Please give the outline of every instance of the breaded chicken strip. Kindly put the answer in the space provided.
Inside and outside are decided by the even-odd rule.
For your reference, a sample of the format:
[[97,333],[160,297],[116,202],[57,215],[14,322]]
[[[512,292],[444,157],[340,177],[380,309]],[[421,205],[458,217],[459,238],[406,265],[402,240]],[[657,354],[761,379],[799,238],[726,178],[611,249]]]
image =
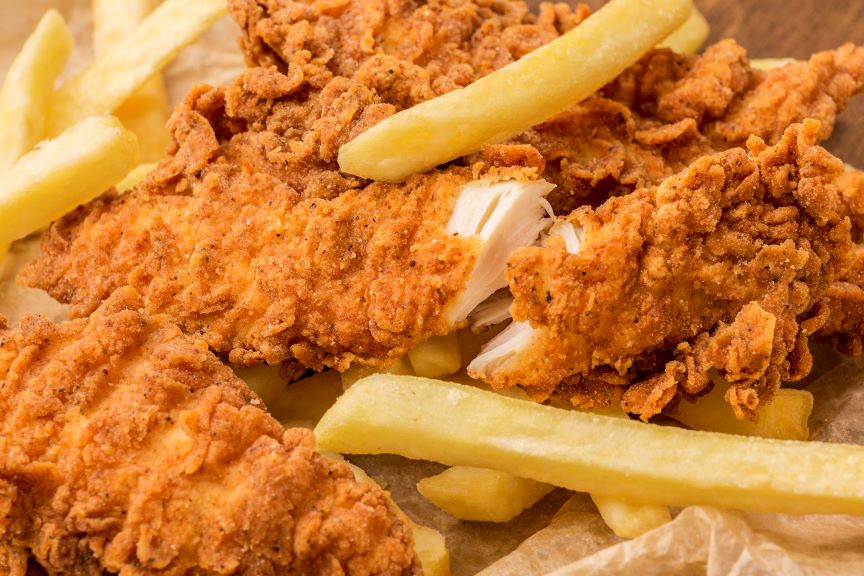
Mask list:
[[0,329],[0,567],[6,562],[6,574],[23,574],[29,556],[53,574],[100,575],[107,571],[126,575],[331,574],[411,574],[418,571],[410,524],[378,487],[357,483],[347,466],[316,454],[312,433],[303,429],[285,430],[262,409],[260,400],[196,338],[187,337],[164,317],[147,317],[138,311],[141,301],[131,288],[119,291],[90,318],[56,325],[38,317],[27,317],[17,329]]
[[[529,144],[541,152],[547,164],[544,178],[558,185],[549,198],[555,212],[565,214],[586,203],[597,206],[609,197],[652,185],[680,171],[702,156],[744,145],[751,133],[774,145],[788,126],[811,117],[821,122],[820,141],[831,135],[836,117],[864,87],[864,49],[848,44],[836,50],[818,53],[810,59],[765,72],[750,67],[745,50],[731,39],[709,47],[703,55],[680,55],[666,49],[654,50],[595,96],[507,143],[490,147],[487,155],[506,158],[508,144]],[[414,2],[409,0],[338,0],[332,3],[276,0],[231,0],[232,13],[244,29],[243,43],[250,66],[274,66],[294,77],[320,63],[315,75],[321,85],[332,76],[362,77],[399,110],[470,83],[566,33],[590,15],[588,8],[581,4],[571,11],[564,3],[541,3],[537,15],[530,13],[525,2],[480,0]],[[365,75],[359,71],[373,62],[389,62],[390,66]]]
[[795,63],[766,72],[751,68],[744,49],[729,39],[709,47],[702,56],[676,54],[668,50],[655,50],[590,99],[517,138],[518,142],[535,146],[546,160],[545,178],[558,186],[549,199],[557,213],[566,214],[586,203],[596,206],[612,196],[651,186],[689,166],[696,158],[743,145],[754,134],[773,146],[789,125],[812,118],[820,121],[819,142],[831,135],[837,115],[846,107],[850,99],[864,90],[864,48],[847,44],[837,50],[817,53],[807,62]]
[[[332,169],[333,194],[326,175],[304,189],[302,180],[311,177],[302,166],[283,159],[283,150],[305,146],[288,133],[247,130],[227,135],[225,126],[253,122],[244,113],[244,99],[266,91],[286,78],[277,72],[257,69],[241,77],[228,92],[203,88],[193,92],[171,121],[178,148],[173,159],[161,165],[138,189],[124,196],[108,195],[56,222],[44,236],[41,258],[25,269],[21,278],[71,306],[71,317],[87,316],[116,290],[129,285],[141,293],[147,314],[168,314],[186,332],[201,335],[213,349],[238,364],[295,360],[306,367],[320,370],[324,365],[344,369],[354,362],[387,365],[429,336],[450,332],[483,299],[506,284],[504,268],[510,249],[533,243],[542,230],[542,197],[551,187],[536,179],[537,168],[489,169],[481,173],[466,167],[414,176],[403,185],[351,182]],[[499,249],[489,286],[463,302],[473,276],[488,255],[476,230],[448,229],[460,194],[490,198],[512,181],[522,202],[512,205],[510,220],[501,221],[515,245]],[[507,223],[517,216],[524,226],[522,234]],[[264,120],[277,123],[279,111]],[[492,208],[505,211],[503,202]]]
[[849,267],[853,246],[843,193],[835,183],[844,164],[814,144],[823,132],[817,121],[791,126],[776,146],[770,148],[757,136],[748,140],[749,151],[734,149],[698,160],[686,170],[656,186],[608,201],[596,210],[582,207],[557,226],[572,226],[570,233],[551,238],[546,247],[520,249],[511,256],[508,267],[515,323],[493,340],[469,368],[470,373],[498,387],[520,384],[541,400],[557,394],[585,407],[619,400],[625,409],[646,419],[662,410],[679,393],[697,394],[709,386],[708,369],[717,369],[732,385],[726,397],[739,417],[754,417],[761,402],[770,400],[782,380],[795,381],[809,373],[812,362],[806,341],[827,320],[826,291]]
[[[644,116],[632,139],[650,128],[666,134],[664,114],[683,114],[693,85],[725,85],[734,59],[736,73],[751,78],[740,47],[725,44],[702,59],[683,57],[677,69],[650,64],[677,58],[666,50],[649,57],[608,92],[515,142],[489,147],[485,153],[412,178],[400,185],[372,183],[340,173],[335,159],[340,146],[397,111],[475,80],[577,25],[588,12],[547,5],[534,17],[521,2],[431,2],[420,6],[406,0],[326,3],[232,0],[230,9],[243,28],[248,61],[263,66],[247,71],[227,89],[196,88],[170,122],[175,142],[174,155],[131,195],[103,197],[53,225],[44,238],[42,257],[22,273],[21,280],[72,306],[72,315],[86,316],[119,287],[133,286],[143,295],[147,313],[168,313],[184,331],[201,334],[213,349],[238,364],[291,361],[302,369],[329,366],[342,370],[355,362],[385,366],[426,338],[453,330],[484,297],[505,286],[504,263],[509,249],[532,244],[541,226],[543,197],[552,188],[541,180],[552,179],[566,188],[553,203],[560,208],[585,195],[564,168],[605,162],[606,134],[630,134],[624,125]],[[696,130],[691,148],[653,136],[639,165],[660,164],[629,183],[661,178],[714,146]],[[837,109],[858,86],[851,71],[861,52],[853,50],[815,86],[848,86],[816,101],[837,97]],[[516,181],[524,217],[518,219],[517,203],[499,202],[495,184]],[[655,100],[677,93],[667,112],[650,111],[650,98],[632,86],[650,86]],[[735,95],[742,100],[758,82],[748,80]],[[508,207],[510,217],[487,217],[496,206]],[[649,81],[649,71],[659,67],[667,81]],[[512,239],[508,246],[486,246],[503,235]],[[474,228],[460,226],[466,213],[475,215]],[[608,194],[605,176],[591,189]],[[457,200],[464,196],[482,199],[478,207]],[[557,124],[560,140],[544,131]],[[819,112],[803,104],[796,114]],[[717,119],[700,112],[700,122]]]

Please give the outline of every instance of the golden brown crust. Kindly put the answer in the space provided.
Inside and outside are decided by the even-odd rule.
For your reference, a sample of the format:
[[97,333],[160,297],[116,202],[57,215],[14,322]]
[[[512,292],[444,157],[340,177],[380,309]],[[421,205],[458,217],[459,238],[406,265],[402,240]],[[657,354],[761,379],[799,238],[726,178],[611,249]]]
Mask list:
[[830,285],[847,271],[853,246],[841,191],[834,183],[843,165],[815,143],[822,129],[816,121],[790,127],[778,145],[768,149],[760,139],[750,139],[750,154],[738,148],[699,160],[685,171],[655,187],[610,200],[597,209],[581,208],[568,219],[583,230],[586,240],[579,254],[569,254],[561,240],[554,237],[545,248],[523,248],[512,254],[508,267],[515,320],[528,320],[545,331],[542,343],[533,347],[529,360],[489,377],[495,386],[520,384],[550,395],[559,381],[606,365],[637,386],[624,393],[624,407],[647,418],[661,410],[680,385],[692,395],[708,384],[705,372],[715,367],[734,385],[732,402],[739,416],[752,416],[759,402],[770,399],[780,380],[797,380],[809,372],[811,361],[805,342],[828,318],[822,301]]
[[557,213],[566,214],[586,203],[597,206],[612,195],[619,195],[653,185],[680,171],[704,155],[742,146],[751,135],[758,136],[774,145],[788,125],[812,118],[821,121],[820,141],[830,136],[837,114],[845,108],[850,98],[864,89],[864,48],[847,44],[837,50],[818,53],[809,61],[790,65],[766,73],[750,68],[744,49],[729,39],[707,48],[702,56],[680,55],[664,49],[652,51],[590,99],[518,137],[517,141],[535,146],[547,161],[544,178],[559,185],[549,198]]
[[89,319],[55,325],[36,316],[25,319],[18,329],[0,331],[0,511],[0,560],[20,570],[22,557],[32,556],[52,573],[101,575],[103,570],[131,575],[232,574],[409,574],[416,568],[410,525],[379,488],[356,483],[348,467],[317,455],[311,431],[299,429],[285,430],[260,408],[260,402],[228,368],[209,353],[205,342],[186,337],[163,317],[146,317],[137,311],[142,302],[131,289],[120,290]]
[[864,354],[864,246],[858,245],[855,250],[853,256],[853,263],[848,273],[830,287],[827,294],[828,298],[827,304],[830,310],[830,317],[825,326],[818,333],[820,339],[844,353],[856,356]]
[[[459,294],[474,263],[473,244],[443,231],[461,185],[473,177],[470,168],[453,168],[445,172],[414,176],[405,184],[363,183],[341,175],[311,149],[325,146],[331,134],[352,131],[350,118],[336,129],[334,117],[325,115],[298,141],[287,124],[261,131],[248,127],[266,104],[249,105],[244,101],[273,91],[285,77],[272,70],[256,69],[240,77],[228,91],[198,88],[171,119],[178,150],[135,191],[122,197],[106,196],[54,224],[44,238],[41,258],[24,271],[22,279],[73,305],[72,316],[87,316],[118,287],[132,286],[142,294],[147,314],[167,313],[188,333],[199,333],[213,349],[239,364],[296,359],[309,368],[346,367],[355,360],[385,365],[430,335],[450,331],[441,310]],[[271,109],[259,122],[275,125],[293,101],[268,101]],[[229,134],[233,123],[246,125],[245,130]]]

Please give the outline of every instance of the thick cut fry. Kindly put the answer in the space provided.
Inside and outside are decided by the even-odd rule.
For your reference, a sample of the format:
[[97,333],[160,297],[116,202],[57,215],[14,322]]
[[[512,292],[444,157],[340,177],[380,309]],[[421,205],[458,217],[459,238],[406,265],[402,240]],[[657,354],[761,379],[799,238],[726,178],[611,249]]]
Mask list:
[[[618,536],[624,538],[635,538],[671,520],[671,514],[667,505],[632,502],[621,498],[602,495],[592,493],[590,496],[607,526]],[[618,418],[628,418],[619,405],[594,409],[591,413]]]
[[753,59],[749,61],[752,68],[767,71],[790,64],[796,63],[797,60],[790,58],[769,58],[765,59]]
[[437,475],[425,478],[418,482],[417,488],[421,495],[449,514],[459,519],[473,521],[505,522],[510,521],[554,489],[553,486],[528,479],[518,477],[508,473],[496,470],[463,466],[455,466]]
[[61,86],[52,99],[49,120],[49,133],[56,134],[81,119],[89,116],[109,113],[116,109],[150,78],[162,69],[181,49],[195,40],[218,19],[226,13],[226,4],[224,0],[167,0],[140,24],[137,29],[115,45],[103,56],[82,72]]
[[759,408],[758,421],[739,420],[728,408],[724,396],[729,384],[716,374],[712,374],[714,386],[711,392],[699,398],[695,403],[681,401],[669,415],[683,424],[693,429],[767,438],[794,440],[807,440],[809,436],[808,420],[813,407],[813,395],[805,390],[782,388],[778,390],[771,402]]
[[668,48],[678,53],[695,53],[701,48],[710,33],[710,27],[708,22],[700,11],[694,6],[687,20],[658,46],[664,48]]
[[587,97],[616,77],[671,33],[688,18],[692,5],[690,0],[613,0],[572,31],[523,57],[519,60],[467,86],[407,109],[378,124],[341,148],[339,152],[339,165],[343,171],[374,180],[399,181],[412,174],[476,151],[485,143],[502,141],[522,132]]
[[136,139],[115,117],[106,116],[86,119],[23,157],[12,167],[0,174],[0,182],[4,183],[0,191],[0,246],[37,231],[78,206],[91,200],[120,181],[138,163],[138,149]]
[[270,413],[287,428],[295,427],[314,428],[321,417],[334,403],[343,390],[339,373],[334,371],[318,373],[289,384],[280,374],[277,366],[258,365],[246,368],[234,367],[235,373],[248,384],[250,388],[258,394]]
[[639,504],[629,502],[618,497],[608,497],[592,493],[591,498],[608,527],[618,536],[624,538],[636,538],[649,531],[671,521],[671,514],[667,506]]
[[[165,156],[170,139],[166,126],[170,110],[164,82],[160,74],[156,74],[145,83],[114,111],[114,115],[118,117],[124,125],[135,133],[138,137],[142,160],[147,161],[157,160]],[[159,4],[161,0],[93,0],[93,43],[97,57],[104,55],[109,49],[135,30],[146,17]]]
[[130,190],[136,186],[151,172],[156,168],[157,163],[145,163],[137,166],[120,182],[115,186],[116,190],[121,193],[124,193]]
[[450,576],[449,552],[446,547],[444,536],[435,529],[413,523],[413,532],[416,552],[422,566],[424,576]]
[[357,383],[325,414],[316,429],[319,448],[347,453],[391,453],[448,464],[500,469],[518,476],[572,489],[619,497],[630,501],[684,506],[700,504],[739,509],[793,513],[835,513],[864,515],[864,447],[840,444],[783,441],[687,430],[565,410],[509,398],[467,386],[422,378],[375,375]]
[[373,374],[380,373],[411,376],[414,372],[409,361],[406,357],[401,357],[384,369],[380,369],[370,366],[354,366],[346,370],[341,376],[343,389],[346,390],[356,382]]
[[0,95],[0,170],[10,167],[46,136],[45,119],[47,108],[57,77],[63,68],[73,47],[74,41],[71,33],[61,15],[55,10],[48,10],[8,70]]
[[462,365],[461,352],[457,335],[455,331],[445,336],[434,336],[421,343],[407,354],[414,372],[418,376],[436,378],[451,375],[459,371]]

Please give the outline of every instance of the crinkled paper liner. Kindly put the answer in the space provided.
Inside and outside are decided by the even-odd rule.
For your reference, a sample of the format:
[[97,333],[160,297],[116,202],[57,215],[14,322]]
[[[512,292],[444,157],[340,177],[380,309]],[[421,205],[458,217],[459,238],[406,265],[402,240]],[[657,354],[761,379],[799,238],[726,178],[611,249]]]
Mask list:
[[[616,575],[757,575],[864,574],[864,518],[832,516],[791,516],[747,513],[695,506],[677,512],[674,521],[634,540],[624,541],[609,532],[587,495],[557,490],[512,522],[501,524],[461,522],[438,510],[416,493],[415,485],[418,479],[444,469],[440,465],[389,456],[351,458],[389,489],[400,506],[416,521],[439,529],[446,534],[454,575],[508,576],[605,574]],[[816,407],[810,420],[813,440],[864,444],[864,362],[850,360],[820,349],[816,372],[807,380],[807,387],[816,397]],[[236,46],[237,27],[227,18],[216,25],[199,43],[185,50],[165,74],[173,103],[177,103],[194,83],[225,84],[243,68],[243,60]],[[72,27],[79,43],[66,74],[81,68],[91,56],[88,0],[32,0],[25,2],[8,2],[0,23],[0,71],[5,71],[24,39],[47,8],[60,8]],[[65,316],[65,309],[43,294],[14,285],[14,272],[37,253],[38,238],[16,243],[10,256],[0,266],[0,312],[14,325],[23,313],[40,313],[58,321]]]

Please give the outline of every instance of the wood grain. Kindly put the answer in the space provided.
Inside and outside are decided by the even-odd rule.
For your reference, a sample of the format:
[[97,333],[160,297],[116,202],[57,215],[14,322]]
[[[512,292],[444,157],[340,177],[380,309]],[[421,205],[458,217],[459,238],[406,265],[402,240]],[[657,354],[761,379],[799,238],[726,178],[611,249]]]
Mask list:
[[[864,0],[693,0],[711,24],[711,35],[707,43],[712,43],[724,38],[735,38],[753,58],[780,57],[808,58],[813,52],[835,48],[847,41],[864,46]],[[840,118],[833,137],[825,144],[827,148],[847,162],[864,169],[864,93],[856,98]],[[582,0],[595,9],[604,4],[604,0]]]

